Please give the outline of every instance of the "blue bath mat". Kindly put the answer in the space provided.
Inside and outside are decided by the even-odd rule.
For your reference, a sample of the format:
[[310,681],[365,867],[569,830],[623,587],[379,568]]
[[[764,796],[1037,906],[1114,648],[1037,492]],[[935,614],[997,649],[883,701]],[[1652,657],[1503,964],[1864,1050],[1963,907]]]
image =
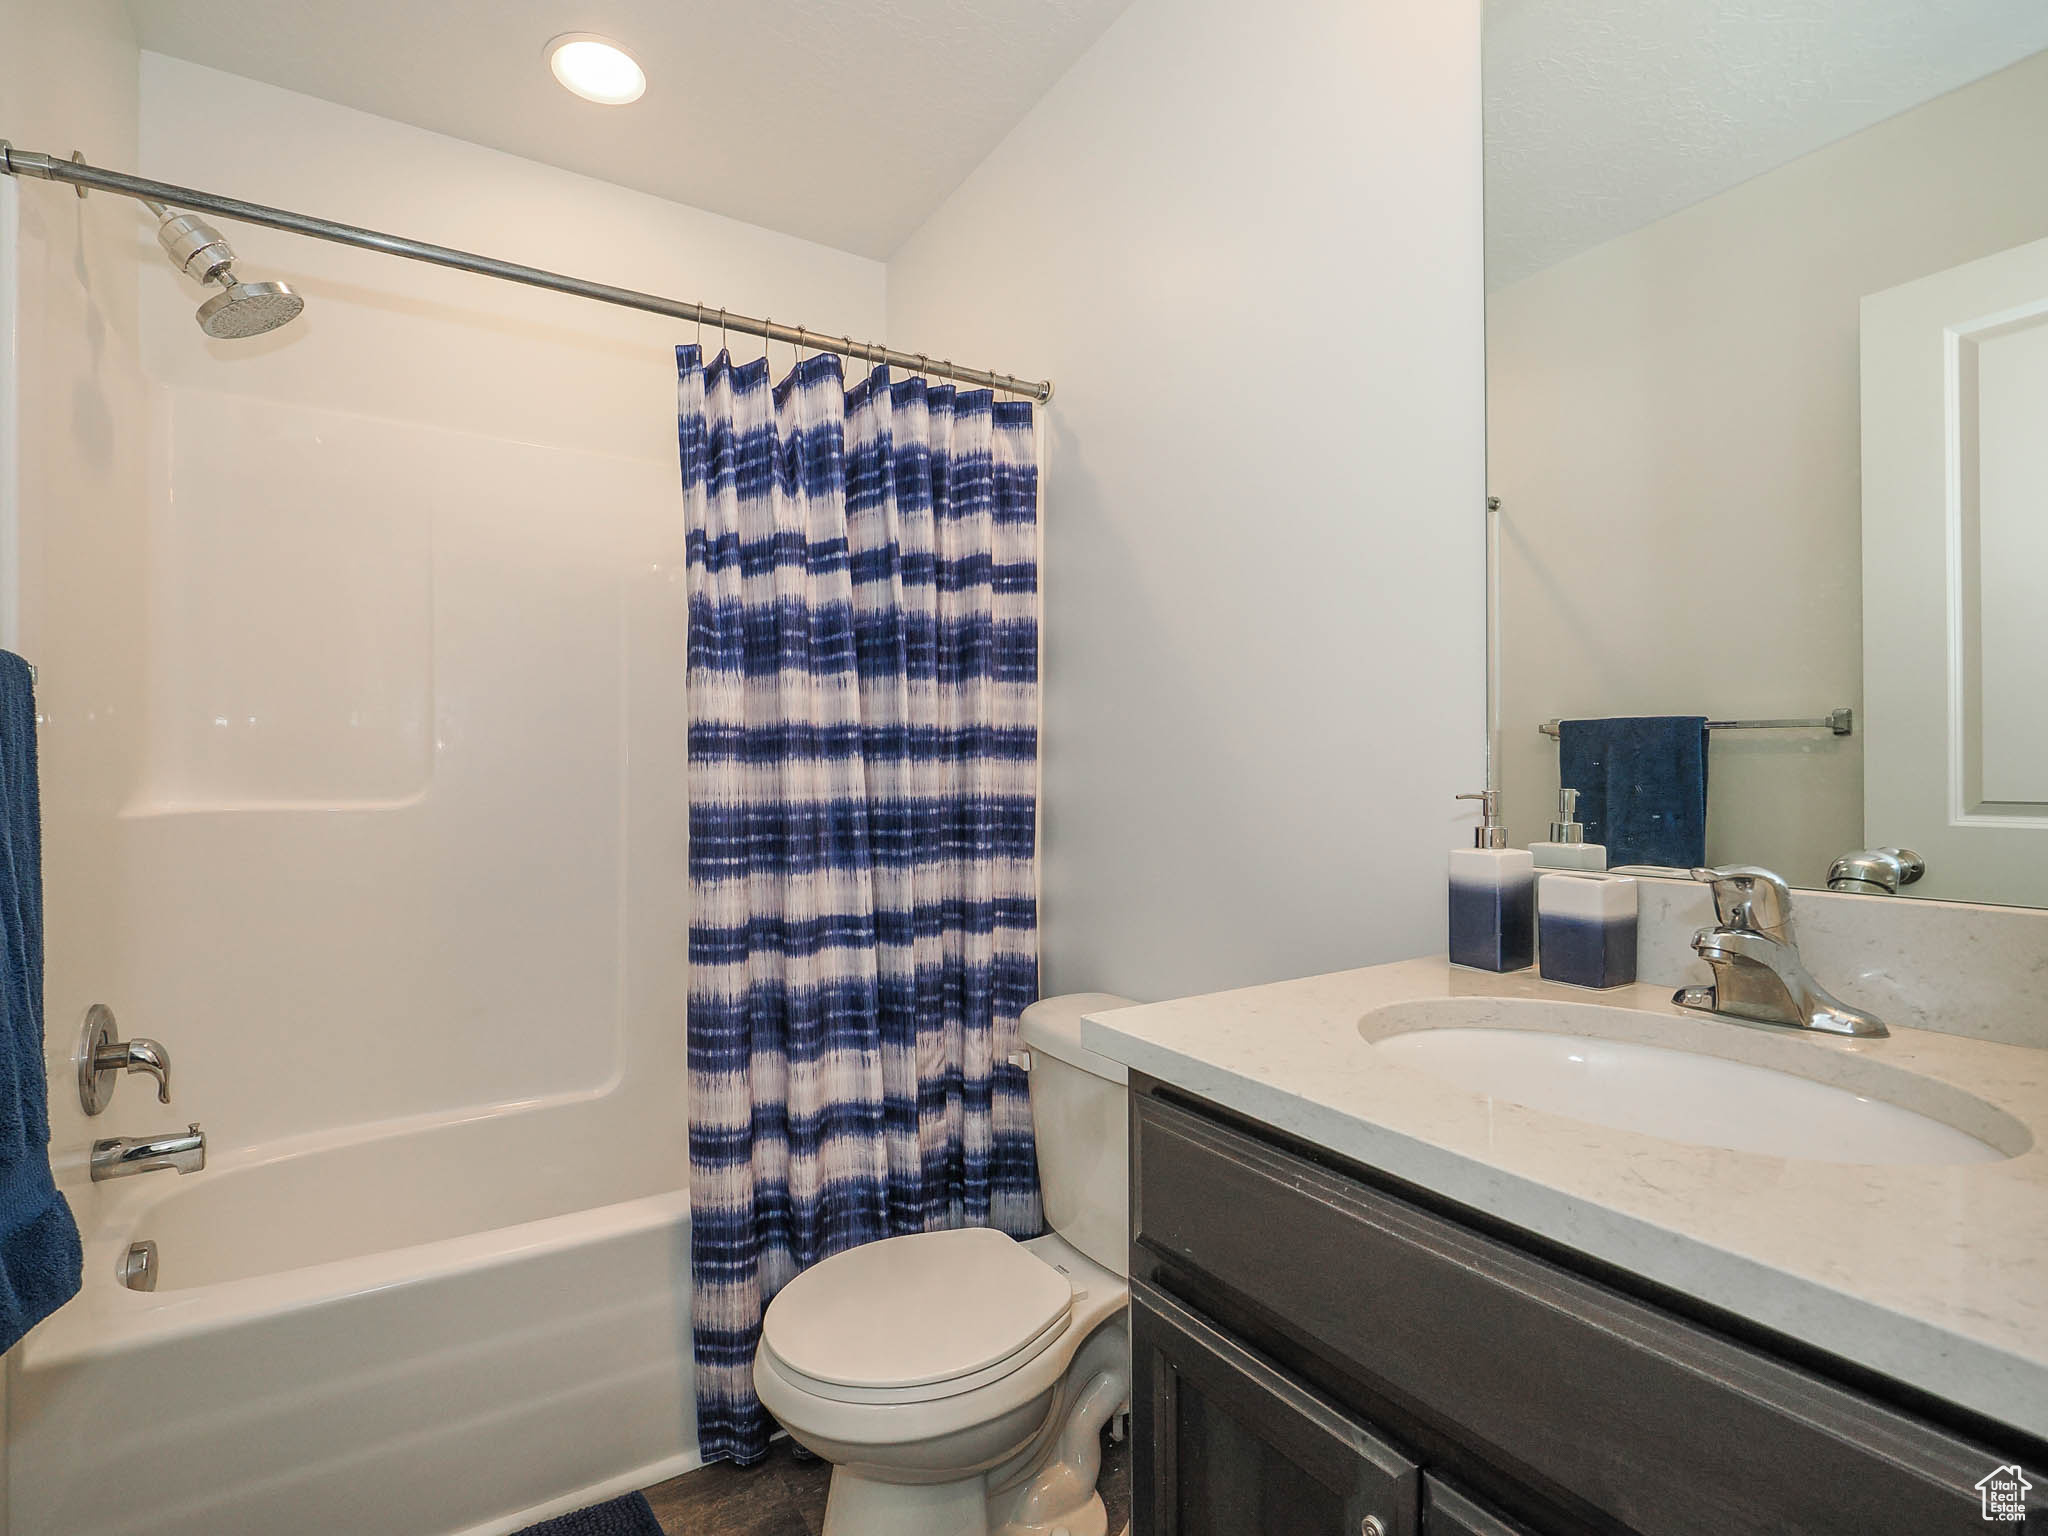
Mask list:
[[516,1536],[663,1536],[662,1530],[645,1496],[636,1492],[593,1507],[558,1517],[528,1528]]

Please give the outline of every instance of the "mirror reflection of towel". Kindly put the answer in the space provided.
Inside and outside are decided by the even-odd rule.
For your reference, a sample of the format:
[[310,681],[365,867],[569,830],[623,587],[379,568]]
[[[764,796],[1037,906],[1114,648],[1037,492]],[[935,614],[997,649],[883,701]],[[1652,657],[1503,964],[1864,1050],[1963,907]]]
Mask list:
[[1691,869],[1706,864],[1708,733],[1705,716],[1562,719],[1559,728],[1560,784],[1579,791],[1578,815],[1585,828],[1585,841],[1606,846],[1608,867],[1639,863]]

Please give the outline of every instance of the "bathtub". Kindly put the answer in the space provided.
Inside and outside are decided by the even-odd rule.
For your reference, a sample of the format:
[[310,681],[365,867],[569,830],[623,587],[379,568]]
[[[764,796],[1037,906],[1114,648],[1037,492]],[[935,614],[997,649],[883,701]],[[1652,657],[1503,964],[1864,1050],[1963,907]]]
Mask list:
[[[29,1336],[7,1359],[8,1536],[492,1536],[695,1467],[684,1148],[625,1147],[616,1105],[601,1096],[295,1140],[222,1156],[194,1176],[157,1172],[98,1187],[81,1295]],[[132,1241],[158,1242],[160,1285],[148,1294],[123,1287],[116,1266]]]

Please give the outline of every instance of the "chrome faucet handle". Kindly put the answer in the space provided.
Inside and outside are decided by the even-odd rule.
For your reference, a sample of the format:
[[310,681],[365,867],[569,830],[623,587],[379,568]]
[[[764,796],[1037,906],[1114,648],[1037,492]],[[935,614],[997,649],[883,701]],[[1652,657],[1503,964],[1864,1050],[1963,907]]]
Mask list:
[[1711,885],[1720,924],[1727,928],[1756,933],[1781,943],[1790,945],[1791,893],[1785,881],[1773,872],[1756,866],[1733,866],[1722,868],[1696,868],[1691,871],[1692,879]]
[[170,1104],[168,1052],[161,1044],[153,1040],[139,1037],[130,1041],[112,1043],[95,1057],[96,1068],[103,1070],[112,1068],[131,1073],[142,1072],[153,1076],[157,1084],[157,1097],[161,1104]]
[[116,1017],[106,1005],[97,1003],[88,1008],[78,1058],[79,1087],[82,1106],[88,1115],[100,1115],[110,1102],[119,1072],[144,1072],[156,1078],[159,1103],[170,1103],[168,1051],[159,1043],[150,1039],[119,1040]]

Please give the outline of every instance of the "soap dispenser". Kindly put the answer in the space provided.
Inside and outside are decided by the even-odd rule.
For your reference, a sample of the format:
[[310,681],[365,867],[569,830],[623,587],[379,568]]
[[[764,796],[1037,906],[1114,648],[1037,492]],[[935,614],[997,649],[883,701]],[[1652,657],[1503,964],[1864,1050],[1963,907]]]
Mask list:
[[1550,824],[1550,840],[1530,844],[1530,850],[1536,868],[1602,872],[1607,868],[1607,850],[1603,845],[1584,841],[1584,826],[1575,818],[1580,791],[1564,787],[1560,791],[1558,818]]
[[1508,848],[1505,828],[1499,824],[1499,791],[1457,795],[1482,802],[1482,825],[1475,830],[1474,848],[1454,850],[1449,855],[1449,952],[1451,963],[1496,972],[1507,972],[1527,968],[1533,963],[1535,939],[1534,862],[1528,850]]

